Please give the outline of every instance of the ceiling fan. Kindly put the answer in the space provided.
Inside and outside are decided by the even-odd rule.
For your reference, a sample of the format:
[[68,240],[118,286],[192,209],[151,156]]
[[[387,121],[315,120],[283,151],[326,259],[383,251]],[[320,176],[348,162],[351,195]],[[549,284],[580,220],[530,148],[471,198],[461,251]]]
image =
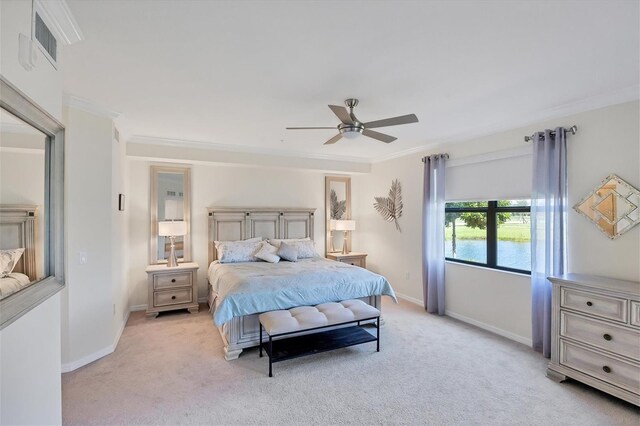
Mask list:
[[[369,129],[375,128],[406,124],[418,122],[418,119],[415,114],[411,114],[364,123],[355,117],[353,110],[358,104],[358,99],[345,99],[345,103],[349,110],[345,107],[333,105],[328,105],[335,115],[340,119],[341,123],[337,125],[338,134],[327,141],[323,144],[334,144],[343,137],[348,138],[354,138],[362,134],[369,137],[389,144],[398,138],[378,132]],[[328,129],[334,129],[337,127],[287,127],[286,130]]]

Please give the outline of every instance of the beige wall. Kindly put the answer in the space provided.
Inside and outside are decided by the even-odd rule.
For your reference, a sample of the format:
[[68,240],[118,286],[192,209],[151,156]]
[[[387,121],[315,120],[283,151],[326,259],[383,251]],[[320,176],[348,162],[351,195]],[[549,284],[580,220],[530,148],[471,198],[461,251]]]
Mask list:
[[[123,282],[125,263],[123,232],[126,227],[126,214],[117,211],[117,193],[124,191],[124,180],[121,163],[124,158],[124,149],[113,140],[113,122],[111,118],[97,115],[73,108],[64,108],[63,112],[66,129],[66,214],[67,218],[66,247],[67,252],[66,265],[67,286],[62,294],[62,353],[63,371],[70,371],[112,352],[115,348],[128,313],[127,289]],[[80,253],[86,253],[87,264],[80,263]]]
[[56,294],[44,302],[0,332],[0,396],[0,425],[45,425],[61,423],[60,325],[60,294]]
[[60,121],[61,117],[63,77],[62,50],[58,56],[57,69],[52,65],[40,50],[36,48],[36,65],[31,71],[27,71],[19,64],[18,57],[19,36],[20,32],[31,39],[32,2],[23,0],[1,0],[0,5],[0,74],[21,90],[30,98]]
[[[421,242],[422,156],[439,152],[449,152],[452,164],[486,160],[490,157],[520,153],[513,161],[526,154],[522,137],[541,129],[576,124],[580,130],[568,140],[569,206],[577,202],[610,173],[615,173],[640,188],[640,158],[639,103],[632,102],[574,115],[468,141],[435,148],[431,150],[375,164],[371,174],[356,176],[354,180],[360,189],[354,192],[358,213],[358,230],[353,233],[354,250],[369,252],[368,264],[372,269],[388,277],[397,292],[415,301],[422,302]],[[529,277],[451,263],[446,264],[447,313],[488,328],[523,342],[531,340]],[[615,241],[608,240],[585,218],[570,210],[568,218],[569,271],[640,281],[640,225]],[[464,194],[467,189],[481,182],[487,189],[487,197],[512,197],[518,194],[505,188],[503,180],[509,179],[509,167],[501,160],[484,162],[495,167],[479,167],[479,163],[456,166],[466,169],[466,179],[454,179],[455,188],[447,187],[447,193]],[[385,223],[371,207],[374,195],[385,195],[392,179],[400,179],[403,186],[404,216],[401,220],[403,234],[398,233],[392,224]],[[530,173],[530,169],[522,168],[521,173]]]

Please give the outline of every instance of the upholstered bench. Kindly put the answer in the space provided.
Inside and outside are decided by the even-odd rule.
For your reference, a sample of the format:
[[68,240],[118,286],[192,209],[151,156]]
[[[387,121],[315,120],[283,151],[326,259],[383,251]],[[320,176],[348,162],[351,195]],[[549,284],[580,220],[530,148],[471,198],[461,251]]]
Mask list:
[[[307,306],[297,307],[286,310],[271,311],[259,315],[260,327],[260,358],[264,349],[269,357],[269,377],[272,377],[272,363],[307,355],[375,341],[377,345],[376,349],[379,353],[380,319],[380,311],[359,299],[337,302],[325,303],[314,306]],[[377,335],[373,335],[360,326],[362,322],[375,320]],[[268,342],[263,342],[263,328],[269,336]]]

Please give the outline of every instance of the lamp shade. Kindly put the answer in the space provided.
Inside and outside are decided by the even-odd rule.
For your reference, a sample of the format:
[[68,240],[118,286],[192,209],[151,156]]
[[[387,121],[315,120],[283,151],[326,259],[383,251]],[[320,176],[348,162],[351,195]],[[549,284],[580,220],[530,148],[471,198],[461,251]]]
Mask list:
[[186,234],[187,230],[187,226],[186,222],[182,221],[159,221],[158,224],[158,236],[181,236]]
[[334,229],[340,231],[352,231],[356,229],[355,222],[354,220],[336,220],[335,222]]

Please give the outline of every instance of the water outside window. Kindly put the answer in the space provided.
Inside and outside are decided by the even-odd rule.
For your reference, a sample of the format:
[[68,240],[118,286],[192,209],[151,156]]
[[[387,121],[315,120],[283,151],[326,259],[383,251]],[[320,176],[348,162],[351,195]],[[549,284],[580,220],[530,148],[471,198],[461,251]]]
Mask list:
[[530,213],[510,213],[510,218],[502,224],[498,224],[497,237],[497,265],[503,267],[531,271],[531,240]]
[[[475,213],[447,213],[447,225],[445,228],[445,257],[480,263],[487,263],[487,250],[486,213],[473,212]],[[473,225],[480,225],[485,224],[482,228]]]

